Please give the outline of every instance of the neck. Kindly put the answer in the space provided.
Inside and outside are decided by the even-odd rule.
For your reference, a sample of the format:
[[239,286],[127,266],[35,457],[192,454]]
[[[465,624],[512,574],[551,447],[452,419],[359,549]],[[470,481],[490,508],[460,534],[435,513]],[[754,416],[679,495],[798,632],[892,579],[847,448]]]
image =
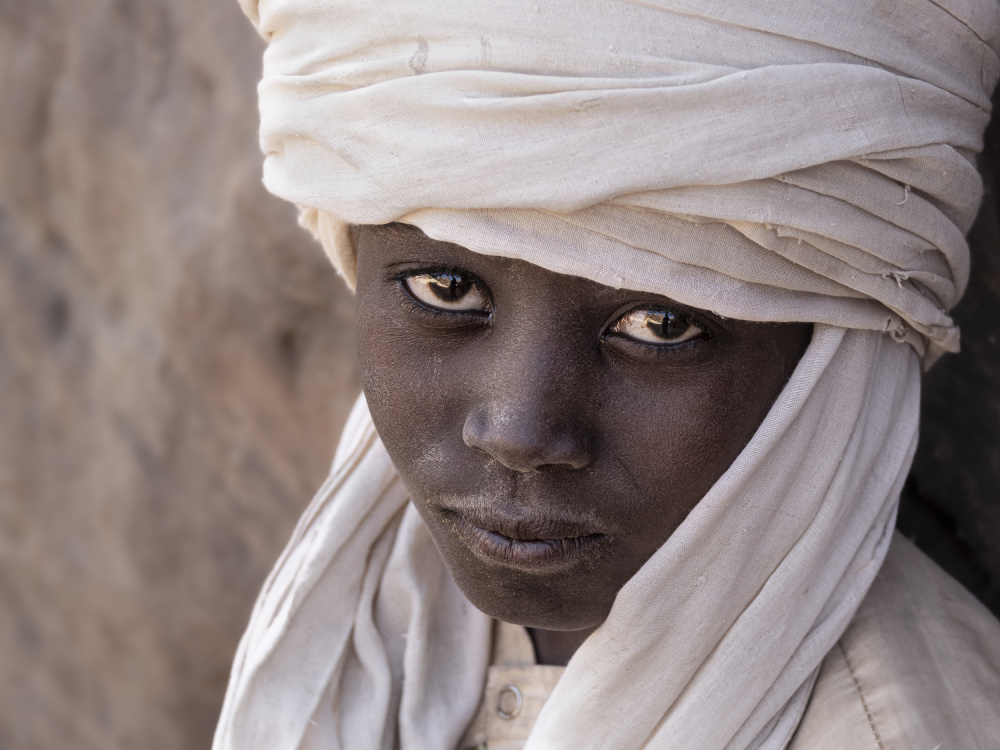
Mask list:
[[528,628],[528,632],[534,646],[537,662],[543,665],[565,666],[579,647],[597,627],[593,627],[584,630],[574,631],[557,631]]

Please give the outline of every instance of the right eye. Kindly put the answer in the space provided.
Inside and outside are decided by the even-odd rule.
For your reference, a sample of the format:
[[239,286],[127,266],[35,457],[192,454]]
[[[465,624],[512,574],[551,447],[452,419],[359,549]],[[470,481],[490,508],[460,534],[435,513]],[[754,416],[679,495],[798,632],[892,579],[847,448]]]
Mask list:
[[627,338],[654,346],[667,346],[680,344],[705,334],[704,328],[691,321],[687,316],[665,309],[640,309],[630,312],[621,318],[612,326],[611,331]]
[[489,313],[491,309],[490,302],[479,284],[472,276],[460,271],[445,271],[441,272],[426,272],[404,277],[403,284],[412,297],[424,305],[433,309],[455,312]]

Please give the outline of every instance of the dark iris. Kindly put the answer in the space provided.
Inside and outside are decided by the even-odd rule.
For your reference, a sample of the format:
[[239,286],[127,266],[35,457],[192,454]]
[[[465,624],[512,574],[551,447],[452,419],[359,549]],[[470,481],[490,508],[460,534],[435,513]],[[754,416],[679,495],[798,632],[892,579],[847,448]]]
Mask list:
[[645,319],[645,324],[656,336],[666,339],[675,339],[683,335],[691,325],[687,320],[668,311],[660,311],[658,312],[647,312]]
[[473,282],[455,273],[435,273],[428,285],[436,297],[445,302],[457,302],[465,296],[473,286]]

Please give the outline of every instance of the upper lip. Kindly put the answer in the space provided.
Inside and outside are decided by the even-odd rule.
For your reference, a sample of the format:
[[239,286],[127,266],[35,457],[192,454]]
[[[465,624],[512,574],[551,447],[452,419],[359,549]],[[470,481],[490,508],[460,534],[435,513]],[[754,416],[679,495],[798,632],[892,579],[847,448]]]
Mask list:
[[560,519],[554,516],[539,515],[532,517],[508,514],[494,509],[485,510],[457,509],[445,508],[446,512],[456,514],[473,526],[518,541],[550,541],[597,536],[602,534],[591,526],[567,519]]

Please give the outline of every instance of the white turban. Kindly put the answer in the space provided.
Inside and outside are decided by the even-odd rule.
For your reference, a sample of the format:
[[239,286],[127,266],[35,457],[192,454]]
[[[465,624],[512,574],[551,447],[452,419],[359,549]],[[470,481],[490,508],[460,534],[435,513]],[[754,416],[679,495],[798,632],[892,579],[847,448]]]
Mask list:
[[[415,0],[374,4],[355,0],[240,0],[268,44],[260,93],[265,184],[293,204],[350,282],[356,267],[349,225],[401,221],[477,252],[517,258],[613,286],[654,292],[727,317],[756,321],[814,321],[813,342],[753,440],[666,543],[621,591],[607,620],[576,653],[539,718],[527,748],[782,748],[802,716],[820,661],[847,626],[885,556],[917,433],[920,367],[959,345],[949,312],[968,282],[968,249],[964,239],[982,195],[975,164],[999,71],[1000,4],[992,0],[592,0]],[[345,433],[336,464],[262,593],[235,663],[215,750],[288,750],[307,747],[319,722],[331,747],[453,750],[478,703],[489,652],[489,621],[458,592],[398,480],[361,400]]]

